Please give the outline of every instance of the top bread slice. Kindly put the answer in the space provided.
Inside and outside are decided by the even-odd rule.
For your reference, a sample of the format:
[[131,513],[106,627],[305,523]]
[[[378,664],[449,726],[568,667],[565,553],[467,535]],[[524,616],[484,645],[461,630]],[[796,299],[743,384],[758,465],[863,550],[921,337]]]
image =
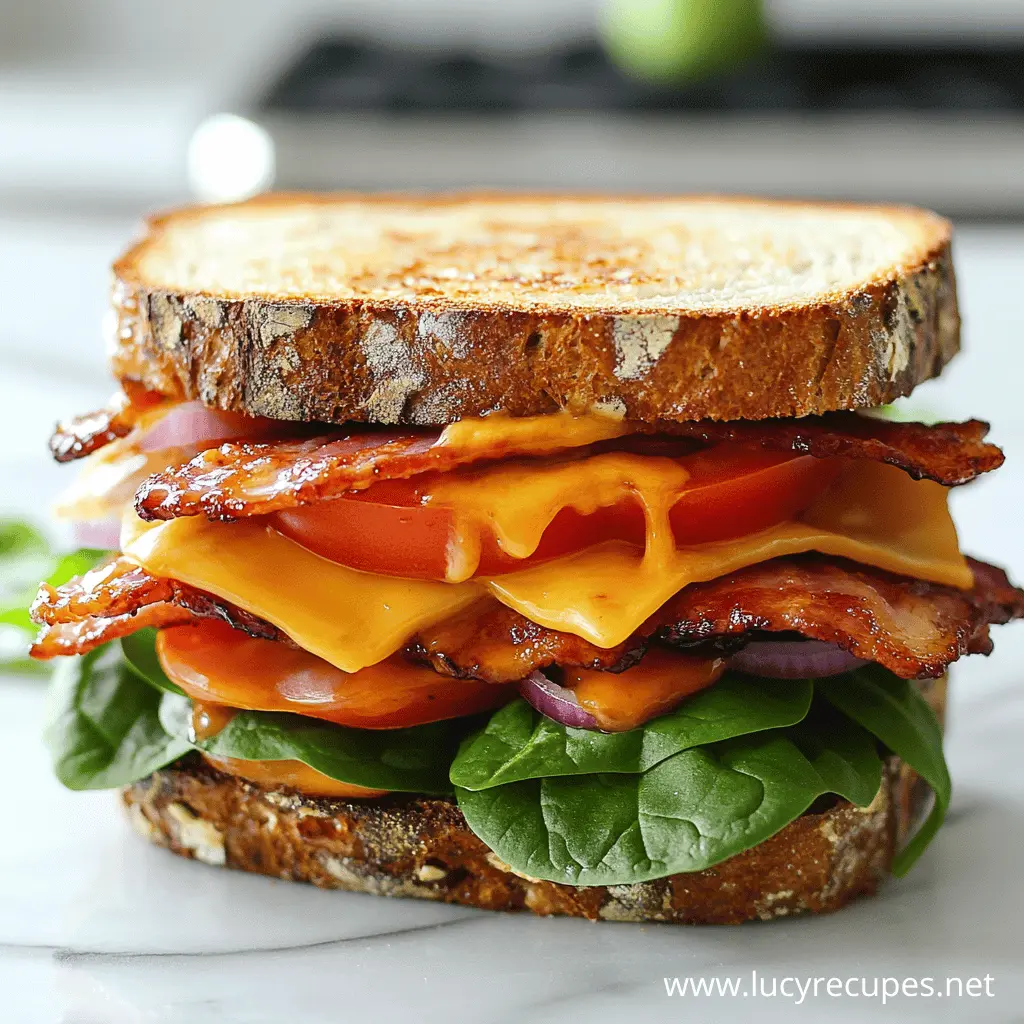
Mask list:
[[279,194],[232,205],[187,208],[151,219],[145,236],[115,263],[113,366],[116,375],[168,394],[200,399],[210,406],[280,419],[438,425],[499,410],[515,415],[602,409],[641,422],[798,416],[884,405],[938,373],[959,347],[959,323],[947,220],[918,209],[706,197],[663,198],[525,195],[396,196]]

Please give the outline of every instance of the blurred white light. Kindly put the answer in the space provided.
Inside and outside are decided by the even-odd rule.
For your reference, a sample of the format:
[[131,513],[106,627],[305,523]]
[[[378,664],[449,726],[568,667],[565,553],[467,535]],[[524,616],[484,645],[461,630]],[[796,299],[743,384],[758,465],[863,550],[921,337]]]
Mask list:
[[221,113],[209,117],[198,126],[189,143],[187,157],[188,176],[193,191],[200,200],[213,202],[243,199],[268,188],[274,180],[275,170],[274,146],[270,135],[260,126],[245,118],[233,114]]

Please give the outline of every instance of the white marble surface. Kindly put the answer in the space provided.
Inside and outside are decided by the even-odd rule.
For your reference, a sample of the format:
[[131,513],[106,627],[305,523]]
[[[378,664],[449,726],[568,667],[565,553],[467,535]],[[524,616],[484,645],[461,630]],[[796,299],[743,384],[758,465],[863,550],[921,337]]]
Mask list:
[[[1017,666],[1024,653],[1024,625],[998,630],[996,654],[957,667],[947,750],[955,784],[952,819],[912,875],[837,916],[731,928],[690,929],[498,916],[456,908],[335,893],[204,867],[151,848],[126,827],[111,793],[71,794],[52,780],[38,737],[42,712],[41,684],[3,678],[0,691],[0,1022],[201,1024],[208,1022],[460,1021],[787,1020],[1011,1021],[1024,1019],[1024,958],[1018,925],[1024,905],[1020,852],[1024,845],[1024,777],[1018,769],[1024,702]],[[1005,470],[955,496],[965,548],[1024,573],[1019,511],[1024,503],[1024,412],[1019,395],[1018,326],[1007,318],[1024,269],[1024,232],[974,231],[961,239],[962,284],[970,353],[920,399],[941,413],[990,415],[1010,460]],[[32,317],[16,317],[0,340],[1,505],[38,514],[63,475],[44,458],[45,433],[54,416],[88,407],[107,387],[84,339],[97,337],[94,324],[76,328],[70,303],[57,309],[47,331]],[[993,998],[876,1000],[820,997],[797,1006],[792,1000],[736,997],[666,998],[663,977],[747,977],[755,967],[764,976],[992,977]],[[100,282],[113,227],[30,230],[22,224],[27,259],[18,263],[11,237],[0,232],[0,271],[14,272],[20,298],[33,300],[32,262],[51,252],[68,282]],[[11,300],[10,272],[1,298]]]

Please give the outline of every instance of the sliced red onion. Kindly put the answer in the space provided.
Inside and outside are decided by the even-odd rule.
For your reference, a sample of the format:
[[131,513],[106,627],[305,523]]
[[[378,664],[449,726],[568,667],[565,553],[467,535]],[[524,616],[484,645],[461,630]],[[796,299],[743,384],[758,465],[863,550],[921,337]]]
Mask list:
[[804,640],[786,641],[765,640],[752,642],[731,657],[728,663],[729,668],[742,672],[777,679],[820,678],[836,675],[851,671],[868,663],[834,644],[816,640]]
[[239,416],[210,409],[197,400],[174,405],[139,438],[138,443],[141,450],[147,452],[160,451],[165,449],[218,442],[243,435],[244,430],[239,426]]
[[76,520],[73,524],[72,529],[75,542],[80,546],[111,551],[117,551],[120,546],[120,531],[121,525],[119,519],[113,517],[95,520]]
[[537,710],[548,717],[564,725],[571,727],[595,730],[600,729],[593,715],[581,708],[573,691],[557,684],[538,671],[533,671],[520,682],[520,691],[523,697]]

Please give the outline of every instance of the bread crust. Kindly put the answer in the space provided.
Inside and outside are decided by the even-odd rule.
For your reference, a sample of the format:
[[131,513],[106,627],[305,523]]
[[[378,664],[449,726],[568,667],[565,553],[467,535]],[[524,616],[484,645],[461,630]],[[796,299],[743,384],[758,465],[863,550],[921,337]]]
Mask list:
[[862,810],[842,800],[817,813],[807,813],[762,844],[705,871],[637,884],[607,887],[576,887],[528,878],[512,872],[469,830],[454,800],[398,795],[366,802],[306,797],[289,789],[269,789],[216,771],[193,755],[125,789],[122,795],[133,825],[144,837],[182,856],[327,888],[436,900],[494,910],[636,922],[727,923],[838,909],[858,895],[873,894],[889,869],[894,850],[921,808],[923,789],[916,775],[890,758],[877,797]]
[[[909,393],[919,383],[937,374],[959,348],[959,322],[948,222],[925,212],[891,207],[892,216],[912,225],[917,239],[912,259],[841,293],[833,292],[810,304],[778,305],[742,303],[729,310],[616,306],[614,312],[546,300],[544,287],[510,288],[507,301],[479,301],[430,293],[390,299],[306,297],[174,290],[151,283],[140,266],[170,226],[204,215],[202,210],[180,211],[150,220],[147,235],[115,264],[112,366],[116,375],[169,395],[197,399],[212,407],[287,420],[438,425],[499,410],[518,416],[608,407],[639,422],[746,419],[803,415],[877,406]],[[249,201],[253,209],[290,203],[343,203],[347,197],[273,196]],[[445,205],[481,201],[485,196],[400,200]],[[554,197],[522,196],[503,200],[512,203],[553,203]],[[396,202],[396,197],[358,197],[363,204]],[[827,204],[804,204],[799,208],[829,210]],[[619,196],[616,203],[651,202]]]

